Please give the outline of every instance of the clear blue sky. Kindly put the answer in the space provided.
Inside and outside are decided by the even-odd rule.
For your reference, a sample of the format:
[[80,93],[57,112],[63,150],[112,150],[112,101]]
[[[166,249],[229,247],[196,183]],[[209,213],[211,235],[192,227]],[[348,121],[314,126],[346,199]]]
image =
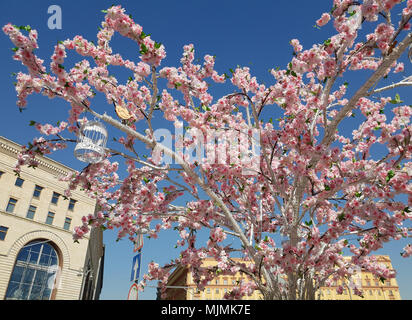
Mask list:
[[[216,69],[220,74],[238,66],[249,66],[254,76],[269,85],[271,80],[267,70],[279,66],[284,68],[292,57],[292,47],[288,44],[291,39],[298,38],[306,49],[329,38],[332,34],[331,25],[319,30],[313,26],[322,13],[331,9],[332,0],[306,1],[302,0],[288,1],[251,1],[237,0],[215,1],[182,0],[178,1],[121,1],[114,4],[122,4],[138,23],[142,26],[145,33],[150,33],[153,39],[165,45],[168,54],[162,66],[178,66],[184,44],[194,43],[197,58],[202,61],[205,54],[216,55]],[[91,0],[53,1],[49,0],[31,1],[21,1],[2,3],[0,14],[0,26],[10,22],[16,25],[30,25],[39,32],[39,49],[37,53],[48,67],[54,44],[58,41],[67,39],[79,34],[95,42],[97,30],[104,16],[101,10],[110,7],[115,1]],[[23,70],[19,64],[12,60],[12,44],[3,33],[0,37],[0,89],[2,108],[2,114],[0,118],[0,134],[21,144],[25,144],[39,134],[29,125],[30,120],[55,123],[67,115],[67,106],[64,102],[53,100],[37,95],[31,96],[28,101],[28,108],[22,114],[18,111],[11,73]],[[126,299],[129,288],[131,284],[129,280],[133,255],[131,243],[126,239],[115,243],[116,236],[115,232],[105,231],[106,254],[104,282],[101,299]],[[401,249],[408,241],[403,240],[395,244],[388,244],[378,253],[390,255],[394,266],[398,273],[397,279],[403,299],[412,299],[412,260],[400,258]],[[154,260],[162,264],[177,256],[178,251],[172,248],[177,238],[170,232],[165,232],[164,236],[157,240],[145,240],[142,257],[143,273],[148,262]],[[62,6],[63,22],[62,30],[51,30],[46,26],[49,16],[47,12],[48,7],[55,4]],[[118,36],[113,44],[114,50],[135,61],[139,55],[137,46],[133,42],[121,40]],[[70,150],[54,154],[52,158],[78,170],[83,169],[83,164],[76,160]],[[155,299],[155,289],[148,288],[139,296],[143,299]],[[397,91],[407,103],[411,103],[412,97],[405,88]],[[348,79],[353,89],[362,76]],[[406,72],[400,76],[411,73],[412,67],[410,63],[405,63]],[[102,101],[99,111],[110,107]]]

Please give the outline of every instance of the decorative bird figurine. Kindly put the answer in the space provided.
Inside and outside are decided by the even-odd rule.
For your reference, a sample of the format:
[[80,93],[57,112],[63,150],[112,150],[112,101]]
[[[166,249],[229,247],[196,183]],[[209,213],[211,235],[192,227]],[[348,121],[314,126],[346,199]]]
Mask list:
[[115,111],[117,115],[122,121],[122,123],[123,123],[131,118],[132,118],[132,116],[128,110],[128,109],[120,105],[117,105],[113,100],[113,103],[115,107]]

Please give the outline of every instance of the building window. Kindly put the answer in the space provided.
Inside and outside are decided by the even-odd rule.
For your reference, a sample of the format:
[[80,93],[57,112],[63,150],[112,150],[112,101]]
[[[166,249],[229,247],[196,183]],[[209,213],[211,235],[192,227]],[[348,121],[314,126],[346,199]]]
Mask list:
[[17,200],[13,198],[10,198],[8,204],[6,208],[6,212],[13,213],[17,202]]
[[219,293],[219,289],[216,288],[215,291],[216,295],[217,294]]
[[220,284],[219,283],[219,280],[217,278],[215,281],[216,285]]
[[68,210],[73,211],[74,209],[75,204],[77,201],[73,199],[70,199],[69,206],[68,205]]
[[57,205],[60,194],[59,194],[55,192],[53,192],[53,194],[51,202],[52,203]]
[[211,293],[211,289],[209,288],[207,288],[207,293],[210,294]]
[[46,221],[45,223],[50,225],[52,224],[54,219],[55,213],[51,212],[49,212],[47,216]]
[[36,184],[35,189],[33,193],[33,197],[35,198],[39,198],[42,190],[43,190],[43,187],[37,185]]
[[66,230],[69,230],[70,229],[71,221],[73,219],[69,218],[66,218],[65,220],[64,227],[62,227]]
[[33,219],[35,214],[36,208],[35,206],[30,205],[27,213],[26,218]]
[[28,244],[20,250],[9,282],[5,298],[7,300],[50,300],[54,286],[56,276],[58,271],[59,261],[56,250],[48,243],[43,241],[36,241]]
[[8,228],[3,226],[0,226],[0,240],[5,240],[6,235],[8,230]]
[[15,182],[15,186],[22,187],[23,183],[24,183],[24,180],[20,178],[17,178]]
[[223,282],[225,286],[226,285],[228,284],[228,280],[226,279],[225,278]]

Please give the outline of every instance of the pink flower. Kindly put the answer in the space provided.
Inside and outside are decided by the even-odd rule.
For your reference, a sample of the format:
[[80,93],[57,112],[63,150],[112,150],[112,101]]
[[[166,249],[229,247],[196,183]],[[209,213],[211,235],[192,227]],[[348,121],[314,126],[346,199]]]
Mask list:
[[330,20],[331,18],[329,14],[330,13],[323,13],[321,17],[321,18],[316,21],[317,25],[321,27],[322,26],[326,25]]

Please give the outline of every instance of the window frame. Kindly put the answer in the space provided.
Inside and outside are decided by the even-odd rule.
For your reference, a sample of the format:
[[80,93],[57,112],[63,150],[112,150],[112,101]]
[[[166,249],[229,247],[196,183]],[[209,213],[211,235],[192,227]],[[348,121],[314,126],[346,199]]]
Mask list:
[[[14,213],[18,200],[19,199],[16,199],[12,197],[10,197],[6,207],[6,210],[4,210],[8,213]],[[11,211],[9,210],[9,206],[13,206],[13,209]],[[16,201],[13,203],[11,203],[11,200]]]
[[9,228],[5,226],[0,226],[0,241],[5,241],[6,235],[7,237],[7,231],[8,233]]
[[17,177],[14,185],[20,188],[22,188],[25,181],[25,180],[19,177]]
[[[29,205],[29,206],[28,210],[26,214],[26,218],[33,220],[37,209],[37,207],[33,205]],[[30,213],[33,212],[33,216],[31,217],[29,217],[29,213]],[[30,210],[33,208],[34,208],[34,210]]]
[[[72,220],[72,218],[68,217],[66,217],[64,222],[63,229],[69,231],[71,226]],[[66,225],[68,224],[68,226],[66,229]],[[69,223],[68,221],[69,219]]]
[[[52,199],[51,198],[51,203],[55,205],[58,205],[59,198],[61,195],[59,193],[55,192],[53,192]],[[56,199],[56,202],[54,202],[54,199]],[[56,194],[57,196],[57,197],[55,196]]]
[[69,201],[68,210],[70,211],[74,211],[74,208],[77,202],[77,200],[70,198]]
[[[41,193],[44,188],[45,187],[38,186],[40,185],[35,185],[35,187],[33,193],[33,198],[38,199],[40,198]],[[38,192],[38,195],[36,195],[36,192]],[[40,190],[37,189],[40,188]]]
[[[49,225],[53,225],[54,220],[55,216],[55,212],[49,211],[48,212],[46,219],[45,224]],[[48,222],[50,217],[51,217],[51,221],[50,223]]]
[[[21,248],[16,258],[10,278],[8,282],[4,299],[7,300],[31,300],[34,298],[41,298],[38,300],[54,300],[56,295],[57,283],[59,279],[61,264],[61,257],[58,249],[49,240],[37,239],[28,243]],[[17,286],[19,291],[23,291],[23,295],[15,296]],[[19,268],[22,275],[19,277],[19,271],[15,268]],[[53,283],[53,288],[49,287],[49,283]],[[39,288],[40,292],[32,291]],[[40,245],[37,249],[32,247]],[[28,292],[24,293],[25,287]]]

